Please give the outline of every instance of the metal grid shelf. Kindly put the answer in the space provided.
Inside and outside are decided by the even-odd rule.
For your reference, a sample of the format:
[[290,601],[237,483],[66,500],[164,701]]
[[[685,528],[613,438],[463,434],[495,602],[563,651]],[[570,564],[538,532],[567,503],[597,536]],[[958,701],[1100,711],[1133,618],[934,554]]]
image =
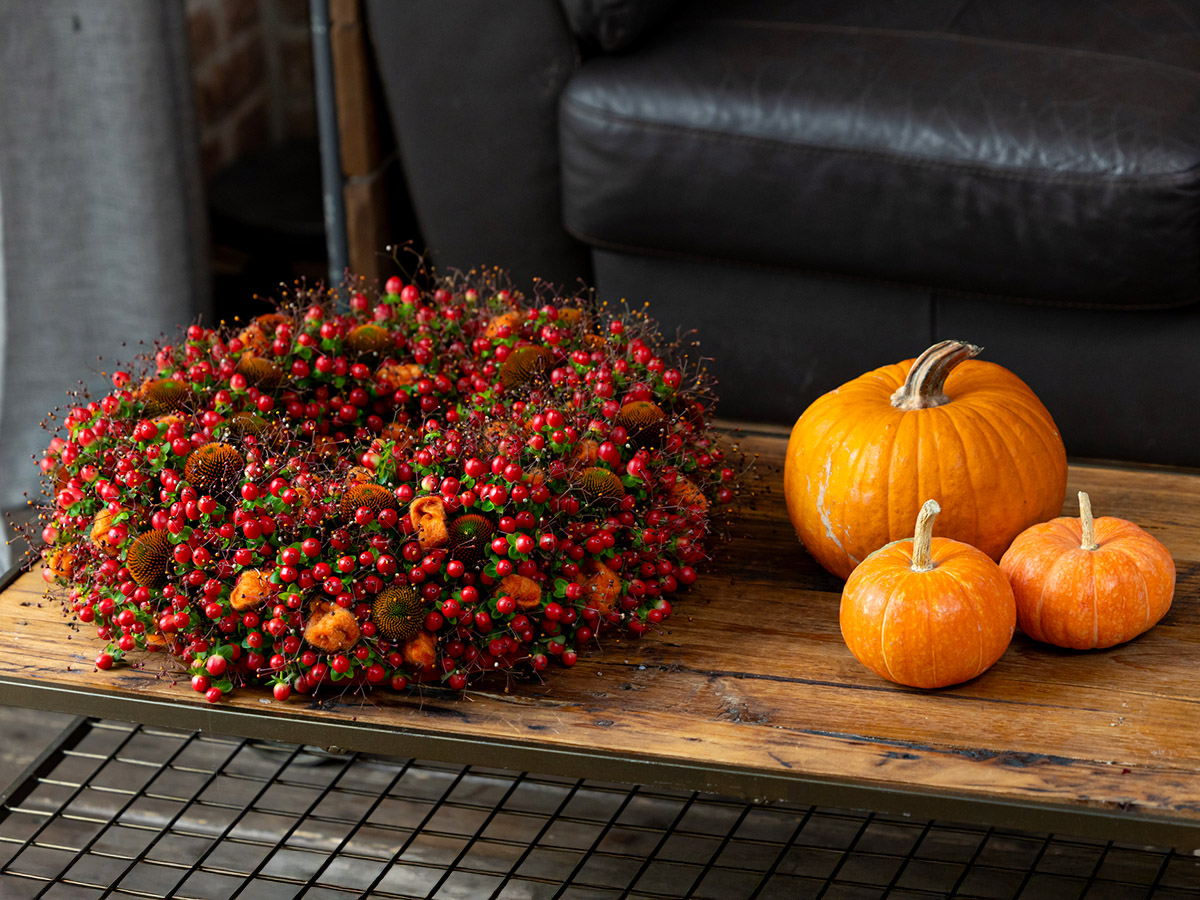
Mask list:
[[5,900],[152,897],[276,900],[345,900],[351,898],[554,900],[662,900],[689,897],[731,900],[978,898],[982,900],[1200,900],[1200,859],[1164,850],[1043,834],[973,827],[790,804],[755,805],[712,795],[355,754],[331,755],[307,748],[79,718],[0,801],[0,896]]

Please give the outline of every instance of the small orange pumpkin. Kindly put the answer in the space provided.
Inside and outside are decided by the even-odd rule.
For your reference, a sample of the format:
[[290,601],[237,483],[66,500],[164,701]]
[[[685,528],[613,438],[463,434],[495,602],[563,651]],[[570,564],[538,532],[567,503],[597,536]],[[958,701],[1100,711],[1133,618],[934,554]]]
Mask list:
[[1132,522],[1112,517],[1093,518],[1088,493],[1079,492],[1081,518],[1061,517],[1032,527],[1018,536],[999,563],[1014,590],[1019,627],[1034,640],[1072,649],[1104,648],[1127,641],[1149,630],[1166,614],[1173,600],[1176,572],[1170,552],[1156,539]]
[[798,420],[791,434],[784,465],[784,489],[789,515],[800,540],[821,565],[843,579],[871,552],[906,535],[925,498],[937,499],[947,511],[938,525],[941,534],[975,546],[997,561],[1021,530],[1059,514],[1065,494],[1067,467],[1064,445],[1050,414],[1030,388],[1002,366],[973,359],[981,348],[958,341],[944,341],[926,350],[918,359],[876,369],[817,399]]
[[870,555],[853,571],[843,590],[839,621],[845,643],[859,662],[886,679],[912,687],[939,688],[973,679],[994,664],[1009,646],[1015,627],[1016,611],[1012,588],[996,563],[978,549],[948,538],[932,538],[933,521],[941,510],[936,502],[928,499],[918,515],[914,538],[893,542]]

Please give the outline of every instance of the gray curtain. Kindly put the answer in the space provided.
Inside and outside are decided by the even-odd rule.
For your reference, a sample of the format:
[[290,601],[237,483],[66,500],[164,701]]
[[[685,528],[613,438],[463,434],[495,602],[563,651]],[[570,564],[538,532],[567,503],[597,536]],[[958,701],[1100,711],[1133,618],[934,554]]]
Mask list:
[[24,506],[24,494],[38,495],[38,472],[30,457],[41,452],[48,439],[39,424],[49,410],[65,401],[65,391],[80,382],[105,390],[107,372],[148,343],[207,312],[207,276],[200,177],[187,55],[185,18],[181,0],[0,0],[0,506],[7,510]]

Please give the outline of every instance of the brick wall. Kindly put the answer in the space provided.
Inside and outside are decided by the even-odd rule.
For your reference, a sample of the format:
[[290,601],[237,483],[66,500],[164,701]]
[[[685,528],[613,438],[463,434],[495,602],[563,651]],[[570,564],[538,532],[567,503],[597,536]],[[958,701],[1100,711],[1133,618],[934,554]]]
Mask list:
[[201,155],[206,176],[210,176],[241,155],[271,143],[303,137],[316,135],[311,43],[307,0],[186,0],[192,70],[200,129]]

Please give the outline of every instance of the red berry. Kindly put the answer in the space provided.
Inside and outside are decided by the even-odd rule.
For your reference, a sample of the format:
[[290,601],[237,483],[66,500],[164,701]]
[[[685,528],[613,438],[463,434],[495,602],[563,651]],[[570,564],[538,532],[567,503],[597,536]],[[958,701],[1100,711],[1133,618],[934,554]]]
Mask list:
[[111,669],[114,662],[113,658],[108,652],[102,652],[96,657],[95,664],[98,669],[105,670]]
[[215,686],[209,688],[205,693],[205,698],[207,702],[215,704],[215,703],[219,702],[223,694],[220,688]]
[[273,692],[274,698],[278,701],[282,702],[287,700],[291,693],[291,687],[285,682],[279,682],[274,685]]
[[207,658],[205,663],[205,667],[209,674],[215,677],[219,677],[223,675],[227,668],[227,662],[225,658],[219,655],[214,655]]

